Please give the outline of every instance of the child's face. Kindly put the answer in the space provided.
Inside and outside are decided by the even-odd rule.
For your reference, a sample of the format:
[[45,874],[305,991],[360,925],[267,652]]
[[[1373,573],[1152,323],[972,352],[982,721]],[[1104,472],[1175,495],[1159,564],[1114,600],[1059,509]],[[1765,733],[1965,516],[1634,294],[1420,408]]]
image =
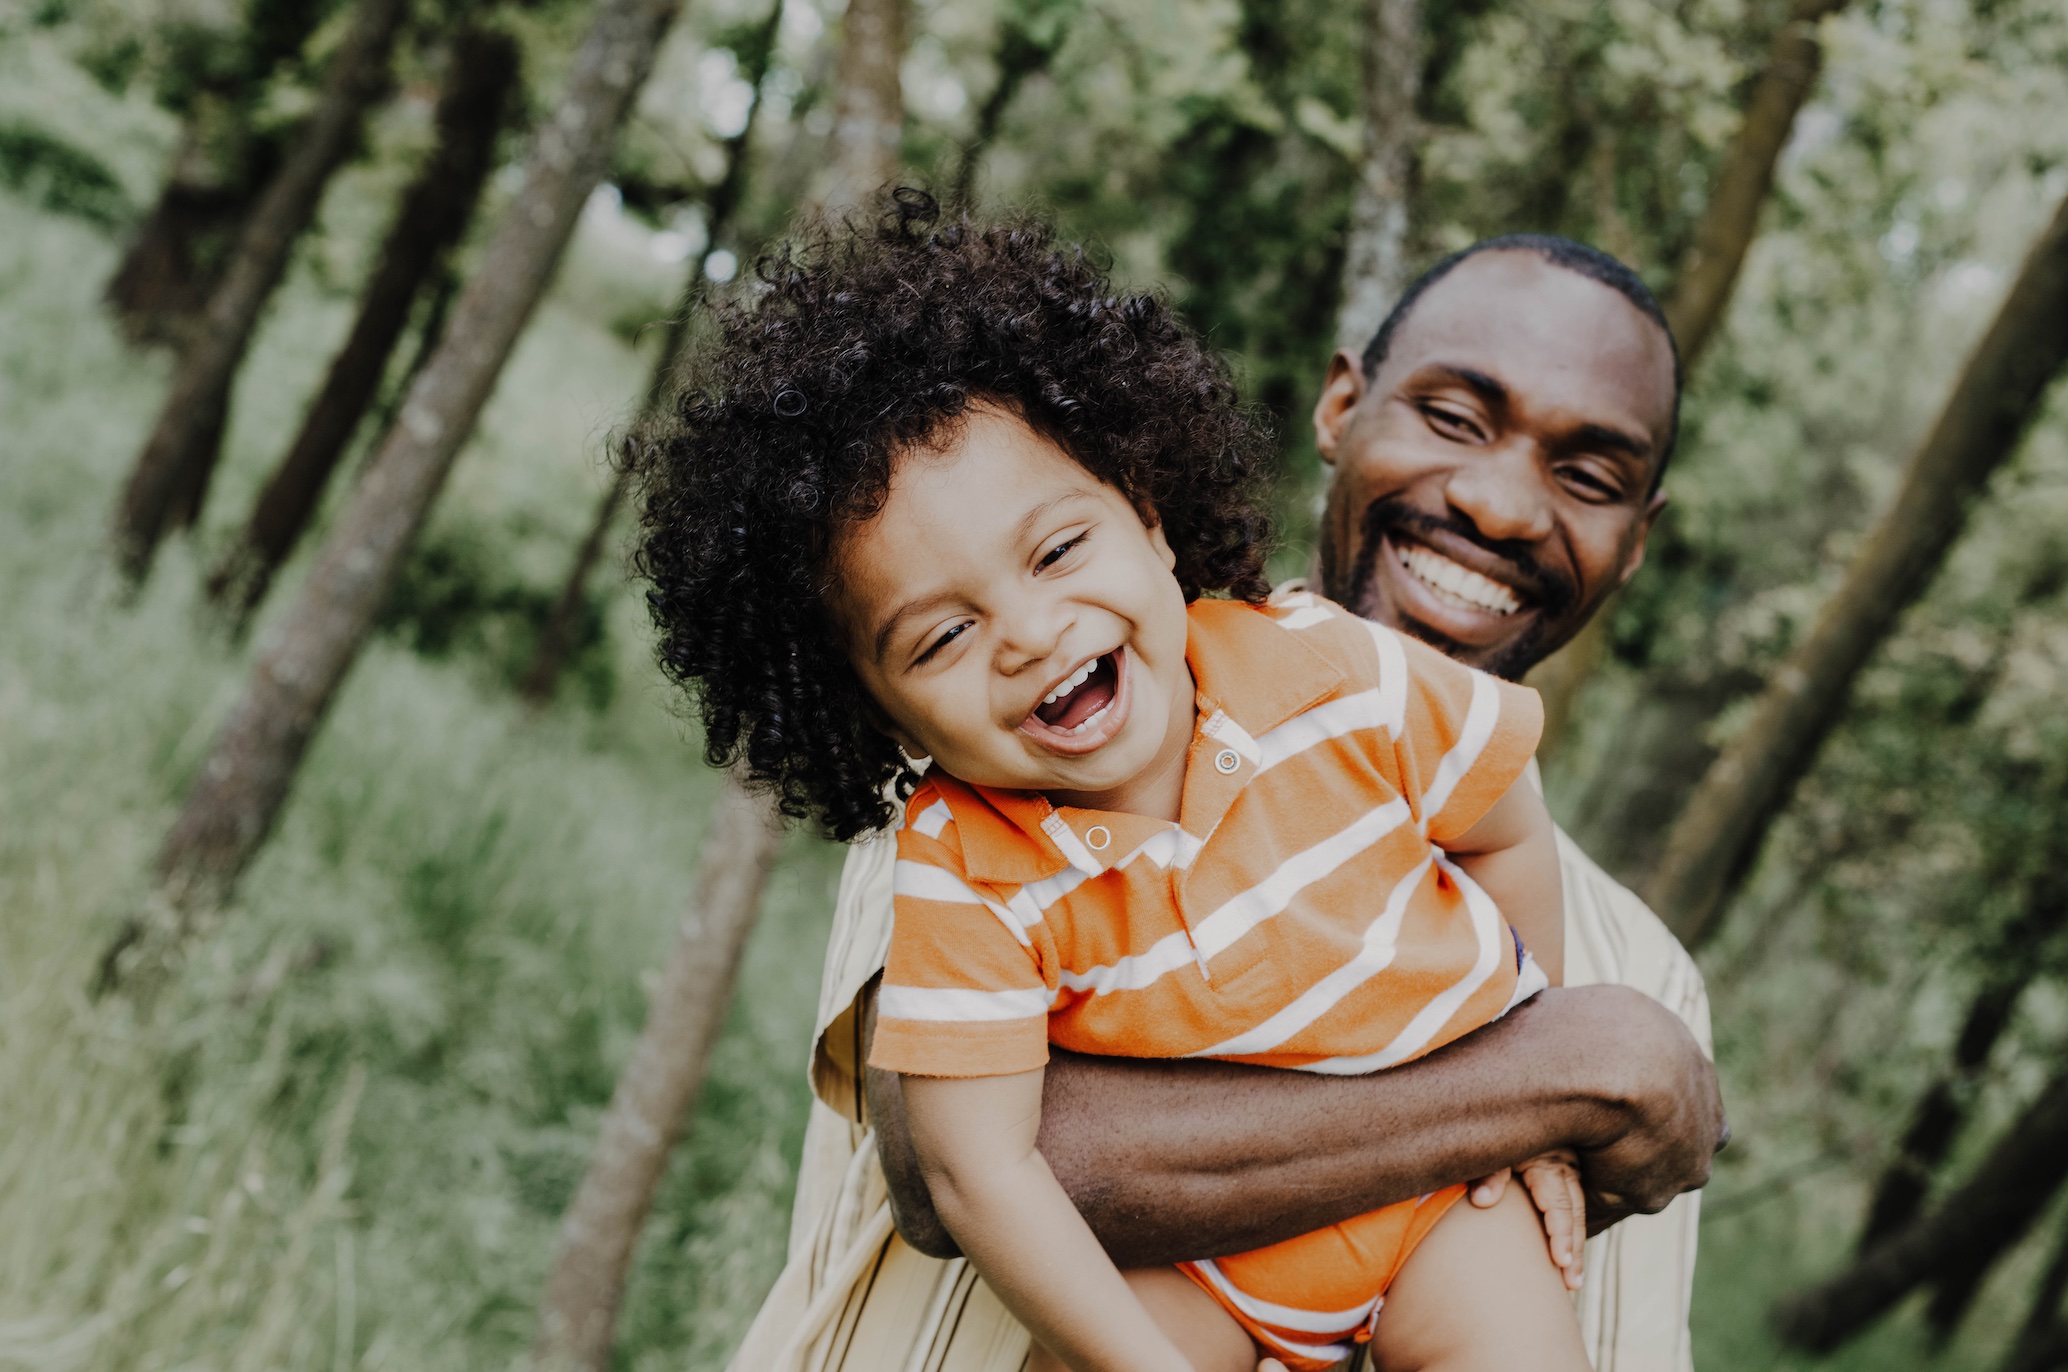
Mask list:
[[1130,782],[1184,759],[1192,733],[1193,682],[1184,660],[1187,626],[1185,599],[1172,573],[1174,557],[1160,527],[1147,526],[1131,503],[1013,415],[980,407],[937,449],[902,458],[880,514],[844,532],[836,545],[833,605],[856,670],[898,742],[968,783],[1057,794],[1069,803],[1125,810]]

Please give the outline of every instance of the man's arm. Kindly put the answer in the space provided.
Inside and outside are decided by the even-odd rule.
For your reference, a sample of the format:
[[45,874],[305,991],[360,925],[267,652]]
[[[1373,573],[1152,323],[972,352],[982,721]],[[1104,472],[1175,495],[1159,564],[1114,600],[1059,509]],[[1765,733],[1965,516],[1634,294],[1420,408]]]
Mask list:
[[[1676,1195],[1706,1183],[1711,1155],[1727,1136],[1713,1069],[1681,1022],[1637,991],[1604,986],[1546,992],[1497,1021],[1416,1062],[1367,1076],[1338,1077],[1204,1060],[1145,1060],[1082,1056],[1055,1050],[1046,1073],[1039,1147],[1063,1188],[1120,1267],[1150,1266],[1248,1251],[1566,1147],[1576,1150],[1588,1185],[1588,1225],[1596,1232],[1628,1214],[1657,1212]],[[898,1230],[915,1249],[943,1258],[958,1252],[933,1208],[913,1149],[896,1075],[870,1070],[865,1087]],[[863,1050],[874,1028],[874,984],[862,995]]]

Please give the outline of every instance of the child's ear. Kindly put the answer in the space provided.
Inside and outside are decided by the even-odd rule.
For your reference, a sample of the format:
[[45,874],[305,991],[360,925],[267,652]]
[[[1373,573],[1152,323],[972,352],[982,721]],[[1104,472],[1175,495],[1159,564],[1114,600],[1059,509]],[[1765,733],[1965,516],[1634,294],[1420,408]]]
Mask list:
[[865,699],[863,706],[864,721],[874,730],[894,742],[910,762],[923,762],[929,757],[927,750],[899,729],[873,701]]
[[1150,520],[1146,522],[1151,543],[1167,569],[1174,570],[1175,564],[1175,553],[1168,541],[1160,521]]

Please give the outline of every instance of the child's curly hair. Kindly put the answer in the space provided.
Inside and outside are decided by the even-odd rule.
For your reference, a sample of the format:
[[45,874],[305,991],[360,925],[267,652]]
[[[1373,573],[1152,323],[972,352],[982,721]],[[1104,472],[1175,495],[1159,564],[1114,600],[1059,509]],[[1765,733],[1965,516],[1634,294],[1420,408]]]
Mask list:
[[621,452],[639,480],[641,536],[634,567],[648,582],[662,668],[696,696],[710,764],[746,766],[749,780],[772,789],[785,815],[813,819],[841,841],[887,825],[915,780],[896,744],[867,723],[865,695],[823,602],[834,532],[879,510],[898,455],[932,441],[978,402],[1007,407],[1163,525],[1186,598],[1218,591],[1254,601],[1267,595],[1269,431],[1239,404],[1227,368],[1153,294],[1116,295],[1103,268],[1040,222],[943,221],[930,195],[899,189],[875,223],[822,226],[758,262],[755,283],[716,308],[714,340],[699,350],[676,403],[632,434]]

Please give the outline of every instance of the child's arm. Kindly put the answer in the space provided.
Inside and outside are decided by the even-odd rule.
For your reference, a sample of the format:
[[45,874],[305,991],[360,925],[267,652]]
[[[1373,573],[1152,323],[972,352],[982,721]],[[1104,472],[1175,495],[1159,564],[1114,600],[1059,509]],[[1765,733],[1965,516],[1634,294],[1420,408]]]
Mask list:
[[1441,847],[1492,898],[1554,987],[1562,984],[1564,928],[1561,873],[1553,825],[1542,798],[1526,779],[1518,779],[1466,833]]
[[913,1142],[939,1216],[966,1255],[1008,1308],[1042,1344],[1079,1372],[1191,1372],[1189,1361],[1157,1327],[1056,1181],[1035,1145],[1041,1114],[1043,1070],[976,1079],[904,1076],[902,1086]]

